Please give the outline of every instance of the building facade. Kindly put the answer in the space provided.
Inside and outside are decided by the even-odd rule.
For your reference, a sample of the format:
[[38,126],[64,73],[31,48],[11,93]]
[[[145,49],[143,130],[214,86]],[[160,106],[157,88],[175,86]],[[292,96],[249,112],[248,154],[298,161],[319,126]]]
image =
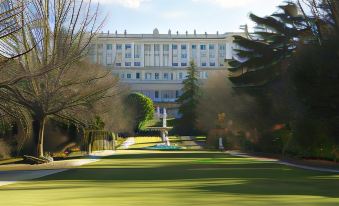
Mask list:
[[225,62],[233,57],[234,53],[233,35],[242,35],[238,33],[212,34],[197,34],[195,31],[192,35],[187,33],[183,34],[176,33],[172,34],[170,30],[167,34],[159,34],[159,30],[155,29],[152,34],[129,34],[125,31],[123,34],[113,33],[114,34],[104,33],[100,34],[90,46],[89,57],[92,62],[103,65],[112,70],[113,74],[119,76],[122,82],[128,83],[133,91],[140,92],[148,96],[157,104],[166,103],[174,103],[181,93],[182,83],[187,75],[187,70],[190,60],[194,61],[198,71],[200,80],[206,80],[212,71],[228,70]]

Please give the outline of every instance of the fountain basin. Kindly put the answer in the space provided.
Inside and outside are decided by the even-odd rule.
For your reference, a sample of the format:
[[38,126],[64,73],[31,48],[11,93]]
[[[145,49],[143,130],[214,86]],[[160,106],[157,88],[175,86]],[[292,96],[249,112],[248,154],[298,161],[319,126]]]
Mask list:
[[156,145],[147,147],[145,147],[141,149],[148,150],[157,150],[166,151],[181,150],[186,149],[183,147],[173,145],[159,144]]

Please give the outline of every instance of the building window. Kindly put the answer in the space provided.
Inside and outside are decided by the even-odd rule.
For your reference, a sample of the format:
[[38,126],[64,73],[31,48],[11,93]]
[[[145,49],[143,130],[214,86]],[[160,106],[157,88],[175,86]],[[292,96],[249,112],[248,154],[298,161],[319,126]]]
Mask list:
[[219,45],[219,50],[223,51],[226,50],[226,45],[222,44],[223,45]]
[[179,78],[180,80],[183,79],[183,73],[181,72],[179,72]]
[[172,66],[178,66],[178,63],[173,63]]
[[160,52],[160,44],[155,44],[154,47],[154,51],[156,52]]
[[200,45],[200,50],[206,50],[206,45]]
[[184,44],[182,45],[181,46],[181,50],[186,50],[187,48],[188,47]]
[[176,98],[179,98],[179,92],[180,91],[176,90]]
[[127,74],[127,79],[131,79],[131,74]]
[[130,53],[125,53],[125,58],[131,58],[132,56],[132,54]]
[[112,44],[107,44],[106,47],[107,50],[112,50]]
[[118,67],[121,67],[121,63],[116,63],[117,68]]
[[192,45],[192,48],[193,50],[196,49],[196,45]]
[[169,74],[168,73],[164,73],[164,75],[163,75],[165,80],[168,80],[169,78]]
[[155,91],[155,98],[157,98],[158,100],[159,96],[159,91]]
[[136,73],[136,79],[140,79],[140,73]]
[[140,58],[141,56],[141,45],[135,45],[134,48],[134,58]]
[[116,46],[116,50],[122,50],[122,44],[117,44]]
[[134,66],[141,66],[141,62],[134,62]]
[[172,47],[173,50],[177,50],[177,45],[175,44],[173,44]]
[[152,79],[152,73],[146,73],[145,75],[145,79],[149,80]]
[[155,65],[153,66],[160,66],[160,44],[155,44],[154,47],[154,54],[155,60],[154,58],[155,63],[154,61]]
[[155,73],[155,79],[158,80],[159,78],[159,73]]
[[204,67],[207,66],[206,62],[204,62],[200,64]]
[[210,44],[209,46],[209,50],[214,50],[215,46],[214,48],[214,44]]
[[172,99],[176,99],[175,98],[176,93],[175,90],[164,90],[166,91],[162,91],[161,95],[163,99],[168,99],[168,100]]
[[168,44],[164,44],[163,47],[163,51],[169,51],[169,45]]
[[126,44],[125,47],[126,51],[127,49],[131,49],[132,45],[131,47],[131,44]]
[[215,66],[215,62],[210,62],[210,66],[214,66],[213,67]]
[[130,67],[131,66],[131,62],[125,62],[125,66]]
[[123,73],[120,75],[121,79],[124,79],[125,78],[125,74]]
[[187,63],[181,63],[181,66],[185,67],[186,65],[187,67]]
[[145,44],[144,47],[144,65],[145,67],[154,66],[150,63],[152,63],[151,52],[151,44]]
[[181,58],[184,59],[188,58],[187,57],[187,54],[181,54]]

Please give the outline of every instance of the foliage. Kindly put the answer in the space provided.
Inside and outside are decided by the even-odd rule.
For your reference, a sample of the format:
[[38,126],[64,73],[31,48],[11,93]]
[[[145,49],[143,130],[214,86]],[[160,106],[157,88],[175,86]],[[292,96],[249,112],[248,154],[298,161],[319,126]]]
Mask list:
[[2,159],[6,159],[10,157],[11,155],[11,146],[6,142],[2,139],[0,139],[0,160]]
[[152,100],[148,97],[140,93],[135,92],[128,95],[126,100],[128,105],[136,110],[135,111],[135,112],[136,130],[141,130],[144,128],[148,121],[152,120],[154,115],[154,105]]
[[338,68],[339,62],[339,38],[337,39],[333,39],[326,41],[321,45],[309,45],[302,48],[296,57],[293,62],[292,69],[294,71],[293,78],[299,100],[301,101],[304,106],[304,114],[310,119],[316,120],[325,124],[329,131],[327,134],[332,143],[339,144],[339,105],[339,72]]
[[[290,3],[278,7],[283,11],[264,17],[257,17],[251,13],[250,17],[257,25],[253,34],[248,34],[247,38],[235,35],[235,42],[239,45],[237,58],[230,62],[230,75],[229,79],[233,82],[236,92],[244,92],[254,97],[260,107],[254,112],[258,113],[265,109],[266,113],[264,116],[267,121],[267,127],[260,128],[259,122],[256,126],[260,133],[260,138],[254,142],[253,147],[256,151],[279,152],[292,154],[305,157],[314,157],[331,158],[335,155],[331,151],[339,141],[338,137],[339,133],[338,127],[339,83],[338,63],[339,39],[339,3],[334,0],[323,1],[319,0],[307,0]],[[278,123],[282,123],[290,126],[282,136],[277,139],[274,132],[268,129]]]
[[234,36],[234,41],[240,48],[236,50],[237,52],[237,59],[230,62],[231,67],[230,70],[231,74],[229,78],[236,86],[257,86],[264,85],[277,78],[285,69],[286,59],[290,57],[300,41],[301,36],[305,40],[305,36],[311,32],[311,29],[305,21],[305,17],[295,12],[298,6],[292,3],[289,3],[278,7],[283,11],[264,17],[259,17],[253,14],[250,14],[250,19],[257,25],[253,34],[247,34],[247,37],[239,36]]
[[177,102],[180,103],[179,112],[181,116],[178,122],[176,130],[181,134],[193,134],[197,132],[197,107],[201,94],[199,86],[198,75],[196,67],[193,60],[192,62],[191,60],[190,65],[187,69],[188,74],[186,78],[183,83],[182,95],[178,98]]

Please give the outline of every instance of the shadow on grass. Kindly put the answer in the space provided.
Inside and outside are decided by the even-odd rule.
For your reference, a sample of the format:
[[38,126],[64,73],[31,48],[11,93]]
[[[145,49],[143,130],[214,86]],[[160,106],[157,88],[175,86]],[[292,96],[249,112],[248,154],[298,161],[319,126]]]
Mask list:
[[[89,186],[96,183],[103,184],[116,183],[123,184],[144,183],[147,188],[149,184],[153,184],[157,187],[165,187],[168,182],[175,183],[188,184],[184,187],[200,192],[227,194],[254,195],[298,195],[319,196],[335,198],[339,198],[339,176],[336,176],[332,173],[327,173],[303,170],[289,167],[270,162],[261,162],[238,157],[231,157],[221,153],[168,153],[135,154],[117,155],[104,158],[102,161],[79,168],[56,174],[39,179],[41,181],[55,181],[53,180],[84,182]],[[0,188],[0,191],[7,188]]]

